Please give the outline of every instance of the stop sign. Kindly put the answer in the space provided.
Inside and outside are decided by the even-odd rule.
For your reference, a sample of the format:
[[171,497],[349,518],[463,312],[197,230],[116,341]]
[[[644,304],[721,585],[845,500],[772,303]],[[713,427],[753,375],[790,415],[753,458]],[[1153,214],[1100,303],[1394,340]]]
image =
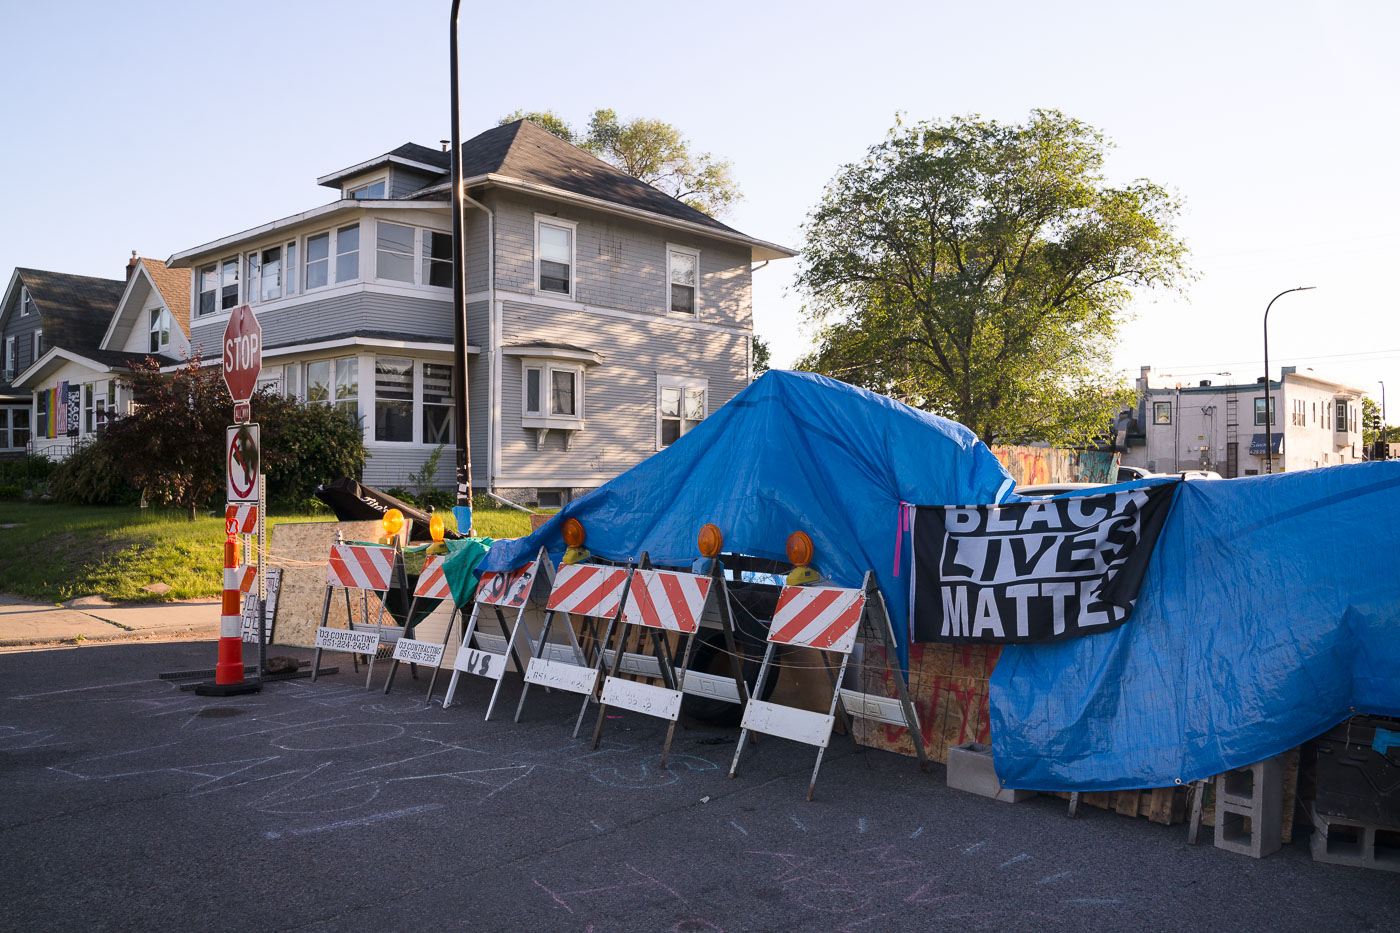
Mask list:
[[254,390],[261,367],[262,347],[262,334],[260,325],[249,306],[245,304],[233,310],[224,333],[222,367],[223,378],[235,402],[247,402]]

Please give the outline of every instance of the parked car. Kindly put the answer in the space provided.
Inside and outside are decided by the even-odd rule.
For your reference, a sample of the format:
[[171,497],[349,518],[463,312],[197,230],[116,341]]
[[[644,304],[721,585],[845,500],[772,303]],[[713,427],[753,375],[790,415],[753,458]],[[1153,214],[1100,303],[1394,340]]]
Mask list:
[[1120,483],[1134,481],[1160,475],[1143,468],[1133,466],[1121,465],[1118,469],[1116,482]]
[[1076,493],[1089,494],[1108,485],[1103,483],[1070,482],[1062,483],[1028,484],[1015,487],[1013,491],[1018,495],[1032,497],[1051,497],[1068,493]]

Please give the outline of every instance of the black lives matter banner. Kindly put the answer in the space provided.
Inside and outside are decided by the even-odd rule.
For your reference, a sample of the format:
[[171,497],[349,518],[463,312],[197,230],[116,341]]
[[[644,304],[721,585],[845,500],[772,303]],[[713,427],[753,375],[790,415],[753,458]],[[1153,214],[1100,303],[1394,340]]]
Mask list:
[[1112,493],[988,506],[916,506],[912,531],[914,571],[911,613],[914,641],[1028,643],[1050,641],[1109,630],[1127,621],[1177,484],[1171,483]]

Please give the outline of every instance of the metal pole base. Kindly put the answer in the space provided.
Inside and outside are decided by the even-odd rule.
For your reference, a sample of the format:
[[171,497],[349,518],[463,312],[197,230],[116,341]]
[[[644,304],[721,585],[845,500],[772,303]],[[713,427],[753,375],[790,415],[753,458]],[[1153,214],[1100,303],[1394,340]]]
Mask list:
[[196,686],[193,692],[201,696],[215,696],[222,697],[258,693],[261,689],[261,683],[255,681],[233,684],[202,683]]

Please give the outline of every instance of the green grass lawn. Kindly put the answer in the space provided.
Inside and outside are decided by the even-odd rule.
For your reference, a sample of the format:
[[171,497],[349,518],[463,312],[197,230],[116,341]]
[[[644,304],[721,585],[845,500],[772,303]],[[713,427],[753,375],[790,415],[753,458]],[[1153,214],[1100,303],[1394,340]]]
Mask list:
[[[0,502],[0,525],[15,525],[0,529],[0,591],[53,604],[84,595],[99,595],[113,601],[154,601],[218,596],[222,587],[224,524],[222,517],[202,516],[191,523],[182,513],[151,509]],[[476,510],[474,517],[478,533],[498,539],[528,534],[531,520],[525,513],[506,509]],[[333,521],[330,515],[269,514],[269,527],[279,522]],[[166,583],[173,589],[164,597],[141,590],[151,583]],[[450,513],[444,515],[448,528],[456,528]]]

